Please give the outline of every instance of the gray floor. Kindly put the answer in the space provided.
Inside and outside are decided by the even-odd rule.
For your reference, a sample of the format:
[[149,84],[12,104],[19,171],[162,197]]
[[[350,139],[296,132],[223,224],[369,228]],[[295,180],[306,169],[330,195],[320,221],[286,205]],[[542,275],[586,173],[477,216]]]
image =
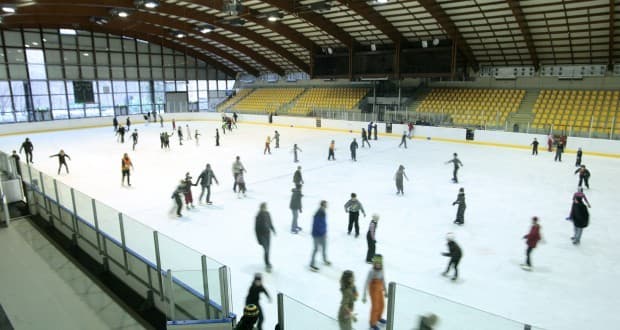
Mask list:
[[140,324],[42,235],[27,219],[12,221],[8,228],[0,228],[0,301],[10,321],[15,329],[94,329],[146,329]]

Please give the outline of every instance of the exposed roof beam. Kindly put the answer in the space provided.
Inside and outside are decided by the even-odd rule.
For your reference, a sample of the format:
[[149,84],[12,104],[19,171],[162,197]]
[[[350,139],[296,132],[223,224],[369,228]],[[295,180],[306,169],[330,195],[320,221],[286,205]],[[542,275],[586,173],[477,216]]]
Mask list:
[[406,40],[406,38],[384,17],[366,2],[362,1],[348,0],[337,0],[347,6],[383,33],[396,45],[400,44],[402,40]]
[[[193,9],[181,7],[177,5],[161,2],[157,8],[152,10],[141,9],[142,12],[148,12],[154,14],[163,14],[183,17],[212,25],[239,35],[244,37],[272,51],[297,66],[303,71],[308,72],[309,68],[306,63],[283,47],[251,30],[222,23],[221,18],[210,14]],[[63,0],[38,0],[35,2],[25,4],[37,6],[43,4],[61,6],[78,6],[107,8],[135,8],[134,0],[74,0],[68,3]],[[167,18],[172,21],[177,21],[176,19]]]
[[207,44],[203,45],[196,41],[188,38],[183,39],[183,44],[166,40],[156,33],[162,31],[153,26],[145,26],[140,23],[136,24],[132,29],[126,29],[121,26],[116,26],[112,23],[105,26],[96,25],[89,21],[89,17],[70,15],[66,16],[58,15],[53,16],[36,14],[26,15],[13,15],[5,18],[3,25],[14,27],[40,27],[44,28],[53,27],[66,27],[74,29],[81,29],[127,36],[141,39],[156,44],[190,54],[200,54],[199,58],[209,63],[213,62],[222,70],[233,76],[235,71],[225,65],[214,58],[191,49],[189,46],[197,47],[220,57],[230,62],[249,73],[257,76],[260,72],[255,68],[247,63],[217,48]]
[[[197,58],[213,66],[231,76],[235,77],[237,72],[228,66],[207,54],[198,52],[184,45],[166,40],[137,29],[132,31],[121,30],[117,30],[92,24],[87,17],[63,16],[59,16],[51,17],[47,16],[41,17],[37,15],[28,15],[16,16],[6,17],[3,26],[10,28],[70,28],[74,29],[78,26],[89,31],[104,33],[108,33],[121,36],[122,35],[143,40],[155,44],[178,51]],[[258,74],[258,71],[244,63],[240,63],[241,68],[252,74]]]
[[609,3],[610,3],[609,20],[609,48],[608,65],[608,69],[611,70],[613,69],[614,61],[614,48],[615,26],[615,17],[614,19],[616,7],[615,6],[615,0],[610,0]]
[[508,3],[515,17],[527,46],[532,62],[537,72],[539,68],[539,62],[534,44],[531,33],[522,10],[518,1],[511,0],[507,0]]
[[456,42],[458,47],[466,58],[468,63],[477,71],[479,69],[478,64],[466,40],[462,36],[455,25],[436,0],[417,0],[424,8],[442,27],[446,31],[448,36]]

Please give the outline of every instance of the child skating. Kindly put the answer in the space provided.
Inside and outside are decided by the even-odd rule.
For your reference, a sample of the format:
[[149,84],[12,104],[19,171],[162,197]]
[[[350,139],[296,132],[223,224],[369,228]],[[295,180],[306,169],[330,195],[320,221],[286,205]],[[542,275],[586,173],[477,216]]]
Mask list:
[[124,153],[122,160],[122,186],[124,185],[125,179],[126,177],[127,179],[127,185],[131,187],[130,178],[130,170],[134,168],[132,162],[127,153]]
[[453,155],[453,159],[450,160],[444,163],[447,164],[452,163],[454,167],[453,168],[453,175],[452,182],[454,183],[458,183],[458,176],[457,176],[459,168],[463,166],[462,162],[458,159],[458,157],[457,153],[454,153]]
[[442,253],[443,256],[450,258],[447,268],[442,274],[443,276],[447,276],[450,268],[454,267],[454,274],[451,281],[456,281],[458,278],[458,265],[462,257],[462,253],[461,249],[457,243],[455,242],[453,234],[449,233],[446,238],[447,240],[448,252]]
[[522,239],[526,239],[527,248],[526,251],[526,260],[525,264],[521,264],[521,267],[526,270],[531,270],[532,268],[530,255],[534,248],[536,248],[538,242],[541,240],[540,227],[538,223],[538,217],[534,216],[532,219],[532,225],[528,234],[524,235]]
[[294,162],[297,163],[298,161],[298,151],[301,152],[303,151],[296,145],[298,144],[294,144],[293,149],[294,158]]
[[387,288],[385,284],[385,277],[383,267],[383,260],[381,255],[377,254],[372,257],[373,266],[368,274],[364,288],[362,302],[366,303],[367,292],[369,294],[371,302],[370,320],[369,321],[371,330],[379,330],[379,324],[383,325],[387,322],[382,317],[385,304],[385,299],[387,296]]
[[51,155],[50,158],[54,157],[58,157],[59,165],[58,170],[58,174],[60,174],[61,169],[64,164],[65,169],[67,174],[69,174],[68,165],[67,167],[66,159],[72,160],[71,159],[68,154],[65,154],[64,150],[61,149],[59,153],[57,154]]
[[407,175],[405,174],[404,169],[405,169],[403,165],[400,165],[394,177],[396,184],[397,191],[397,195],[399,194],[404,195],[403,182],[404,179],[408,179]]
[[458,204],[457,215],[456,213],[456,218],[453,222],[458,225],[463,225],[464,223],[464,213],[466,208],[465,197],[464,188],[461,187],[459,190],[456,201],[453,202],[453,206]]

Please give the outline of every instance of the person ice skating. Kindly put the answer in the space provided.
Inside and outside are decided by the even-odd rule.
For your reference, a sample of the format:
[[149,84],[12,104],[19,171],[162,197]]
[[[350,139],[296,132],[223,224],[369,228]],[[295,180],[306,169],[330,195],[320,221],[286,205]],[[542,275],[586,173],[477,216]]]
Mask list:
[[262,274],[256,273],[254,276],[253,282],[248,291],[248,294],[246,298],[246,305],[250,305],[252,304],[256,306],[258,310],[258,319],[256,325],[256,330],[262,330],[262,325],[264,321],[264,314],[259,302],[261,293],[265,294],[271,304],[272,298],[264,287],[262,281]]
[[355,137],[352,142],[350,144],[350,150],[351,158],[353,161],[357,161],[356,156],[356,152],[358,148],[358,142],[357,144]]
[[16,150],[13,150],[11,155],[10,158],[12,158],[14,162],[16,171],[19,176],[22,177],[21,167],[20,162],[20,158]]
[[376,242],[376,231],[379,219],[379,215],[373,213],[372,219],[369,225],[367,233],[367,247],[366,263],[372,263],[372,258],[375,254]]
[[369,123],[367,127],[368,136],[370,139],[371,134],[372,136],[373,125],[373,121],[369,122]]
[[189,211],[190,207],[193,208],[195,207],[193,203],[193,195],[191,189],[192,185],[193,187],[192,181],[192,177],[191,177],[189,172],[187,172],[184,179],[185,185],[184,195],[186,207]]
[[402,137],[401,136],[401,141],[399,145],[398,146],[399,148],[404,145],[404,148],[407,149],[407,141],[406,143],[407,137],[407,131],[404,131]]
[[279,148],[280,134],[276,129],[274,135],[275,144],[275,148]]
[[582,235],[583,229],[589,225],[589,212],[581,197],[576,197],[573,202],[570,218],[572,219],[574,227],[574,235],[571,239],[574,245],[580,244],[580,240]]
[[299,213],[302,213],[302,204],[301,200],[303,196],[301,191],[301,187],[296,187],[291,190],[292,192],[291,200],[289,205],[292,212],[292,217],[291,233],[296,234],[303,229],[298,225],[298,217]]
[[199,129],[195,129],[194,140],[195,138],[196,146],[197,146],[201,145],[199,143],[199,136],[201,136],[201,135],[198,130]]
[[250,304],[245,306],[243,313],[243,315],[240,320],[235,327],[234,330],[255,330],[255,326],[257,322],[259,315],[258,307],[254,304]]
[[219,183],[212,169],[210,164],[206,164],[205,168],[198,177],[196,183],[193,184],[197,186],[200,182],[201,188],[201,193],[199,197],[199,203],[201,203],[203,197],[206,189],[207,193],[206,198],[206,203],[210,205],[212,203],[210,198],[211,194],[211,186],[213,181],[219,185]]
[[354,309],[354,304],[358,297],[358,293],[354,281],[354,273],[350,270],[345,270],[341,276],[340,281],[340,289],[342,296],[338,313],[339,330],[353,330],[352,323],[356,321],[356,317],[353,311]]
[[556,152],[555,156],[554,161],[558,161],[561,162],[562,160],[562,154],[564,150],[564,146],[561,140],[559,141],[558,142],[556,148]]
[[246,185],[243,172],[241,172],[236,176],[236,180],[238,191],[238,198],[241,198],[241,196],[245,197],[246,195]]
[[127,117],[126,120],[127,132],[131,131],[130,130],[131,122],[129,117]]
[[163,149],[165,146],[165,141],[164,134],[162,131],[159,136],[160,138],[160,149]]
[[532,150],[532,155],[538,155],[538,147],[539,143],[535,137],[532,143],[531,142]]
[[348,212],[349,214],[348,230],[347,232],[349,236],[354,226],[355,228],[355,237],[357,238],[359,235],[359,216],[360,210],[366,218],[366,214],[362,204],[357,198],[357,196],[355,193],[351,193],[351,199],[344,204],[345,212]]
[[326,238],[327,230],[326,215],[327,201],[324,200],[320,202],[320,207],[314,215],[313,220],[312,232],[313,242],[313,250],[310,265],[310,269],[313,271],[318,271],[319,269],[315,264],[315,257],[320,247],[322,253],[323,260],[325,265],[329,266],[332,263],[327,259],[326,246]]
[[232,166],[232,170],[234,179],[234,182],[233,191],[236,192],[237,182],[237,176],[239,173],[246,172],[246,170],[240,160],[240,156],[236,156],[236,159]]
[[582,158],[583,155],[582,148],[579,147],[577,152],[576,155],[576,161],[575,165],[576,167],[580,167],[581,166]]
[[130,178],[130,170],[134,167],[132,162],[127,153],[124,153],[123,157],[122,158],[122,186],[124,185],[125,179],[126,177],[127,179],[127,185],[131,187]]
[[61,149],[58,154],[51,155],[50,158],[54,157],[58,157],[59,165],[58,170],[58,174],[60,174],[61,169],[64,164],[65,169],[67,174],[69,174],[68,165],[67,167],[66,159],[72,160],[71,159],[68,154],[65,154],[64,150]]
[[371,330],[378,330],[380,324],[383,325],[387,322],[382,318],[383,310],[384,312],[385,299],[387,296],[387,288],[385,284],[385,276],[383,268],[383,257],[379,254],[375,254],[372,259],[373,267],[369,272],[366,280],[363,293],[362,302],[366,303],[367,292],[370,297],[370,302],[371,306],[369,322]]
[[293,179],[293,183],[295,184],[295,187],[301,189],[301,188],[304,183],[304,181],[301,172],[301,166],[298,166],[296,171],[295,171]]
[[117,132],[119,123],[117,118],[118,117],[114,116],[113,121],[114,132]]
[[294,162],[298,163],[298,151],[301,152],[303,151],[296,145],[298,144],[294,144],[293,148],[294,158]]
[[335,142],[333,139],[330,143],[329,148],[328,161],[330,160],[334,160],[335,162]]
[[431,313],[430,313],[428,314],[420,317],[420,321],[417,330],[434,330],[434,325],[438,322],[438,318],[435,314]]
[[368,140],[368,136],[365,129],[363,127],[362,129],[361,137],[362,139],[362,149],[366,143],[367,144],[368,144],[369,149],[371,146]]
[[[378,126],[376,122],[373,127],[374,140],[377,140]],[[370,138],[370,133],[369,135],[369,140]]]
[[463,166],[462,162],[458,159],[458,157],[457,153],[454,153],[453,155],[453,159],[450,160],[445,163],[446,164],[453,163],[453,177],[452,179],[453,183],[458,183],[458,176],[457,176],[459,168]]
[[264,154],[268,153],[271,154],[270,148],[271,138],[270,136],[267,136],[265,144]]
[[399,194],[404,195],[403,182],[404,179],[407,179],[408,182],[408,178],[404,170],[405,169],[403,165],[400,165],[396,173],[394,178],[396,183],[397,192],[397,196]]
[[554,138],[552,134],[549,134],[547,138],[548,150],[548,152],[552,152],[553,142],[554,144]]
[[160,128],[161,128],[165,127],[163,125],[163,116],[161,115],[159,115],[160,124]]
[[168,132],[164,132],[163,134],[164,142],[164,147],[167,149],[171,148],[170,147],[170,137],[174,135],[174,133],[173,131],[170,135]]
[[[588,208],[591,208],[591,205],[588,200],[584,192],[582,187],[579,187],[577,191],[578,192],[575,192],[573,196],[573,200],[577,198],[581,198],[583,202],[587,205]],[[571,212],[572,214],[572,211]]]
[[135,150],[135,146],[137,145],[138,141],[138,130],[136,129],[133,130],[135,131],[131,134],[132,142],[133,142],[132,146],[132,150],[136,151]]
[[174,118],[172,120],[172,128],[174,132],[176,129],[176,122]]
[[588,169],[587,170],[585,165],[581,165],[574,173],[575,174],[579,173],[579,178],[578,187],[582,187],[582,184],[586,183],[585,184],[586,188],[590,189],[589,188],[589,179],[591,175],[589,170]]
[[238,121],[238,114],[235,112],[233,112],[233,117],[235,125],[236,128],[236,124]]
[[25,153],[27,163],[33,163],[33,150],[34,148],[32,143],[29,138],[26,138],[24,142],[20,145],[19,153],[23,152],[22,151],[22,149]]
[[181,180],[179,184],[178,184],[171,197],[175,201],[176,207],[176,215],[179,217],[183,216],[182,215],[181,211],[183,206],[183,203],[181,195],[184,194],[185,188],[186,190],[186,185],[184,180]]
[[531,270],[532,265],[531,264],[531,260],[530,255],[534,248],[536,248],[538,242],[541,240],[540,227],[538,223],[538,217],[534,216],[532,219],[532,225],[528,234],[524,235],[522,239],[526,239],[527,248],[526,253],[526,263],[521,265],[527,270]]
[[256,216],[255,221],[255,231],[258,242],[264,249],[264,261],[267,272],[271,272],[272,266],[269,259],[270,241],[271,233],[276,234],[275,230],[273,226],[269,212],[267,210],[267,204],[264,202],[260,204],[259,211]]
[[455,224],[462,225],[464,224],[464,213],[466,208],[465,197],[464,188],[461,187],[459,190],[456,201],[453,202],[453,206],[458,204],[457,215],[456,213],[456,218],[454,221]]
[[447,236],[447,240],[448,252],[442,253],[442,255],[450,258],[446,271],[443,272],[442,275],[445,276],[447,275],[451,267],[454,267],[454,274],[452,278],[453,281],[457,280],[458,276],[458,265],[462,257],[462,253],[461,249],[457,243],[455,242],[454,237],[450,232]]
[[124,143],[124,136],[126,132],[125,126],[119,125],[117,132],[117,142],[118,142],[120,138],[120,143]]
[[179,140],[179,145],[183,146],[182,145],[184,144],[182,144],[183,140],[183,131],[181,126],[179,126],[177,131],[177,135]]
[[191,133],[191,131],[188,124],[186,124],[187,138],[188,140],[192,140]]
[[220,139],[219,131],[216,127],[216,133],[215,133],[216,135],[215,136],[216,146],[220,146],[220,141],[219,143]]
[[414,124],[412,122],[408,122],[408,132],[407,136],[410,140],[411,139],[414,127]]

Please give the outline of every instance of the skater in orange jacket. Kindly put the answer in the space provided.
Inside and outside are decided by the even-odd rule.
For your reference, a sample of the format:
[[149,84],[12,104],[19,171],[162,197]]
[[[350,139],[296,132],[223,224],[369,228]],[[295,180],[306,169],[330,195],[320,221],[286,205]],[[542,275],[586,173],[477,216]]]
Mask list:
[[370,328],[374,330],[379,330],[379,323],[385,324],[386,320],[381,317],[384,310],[384,298],[387,297],[387,289],[385,285],[382,256],[377,253],[372,259],[373,263],[373,267],[369,272],[364,289],[362,301],[364,304],[366,301],[366,295],[368,290],[371,300],[370,323]]

